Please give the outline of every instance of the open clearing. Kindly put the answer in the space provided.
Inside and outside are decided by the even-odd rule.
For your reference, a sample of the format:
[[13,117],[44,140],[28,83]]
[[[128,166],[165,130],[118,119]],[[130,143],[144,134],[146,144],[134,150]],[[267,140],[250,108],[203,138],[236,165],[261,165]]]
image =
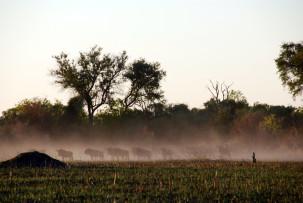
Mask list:
[[303,162],[260,162],[253,164],[250,162],[186,160],[182,161],[128,162],[69,162],[69,169],[33,168],[14,169],[6,168],[0,169],[0,176],[1,180],[0,189],[0,202],[15,201],[82,201],[86,200],[94,202],[101,201],[116,201],[120,202],[129,201],[189,201],[218,200],[279,201],[301,201],[303,198]]

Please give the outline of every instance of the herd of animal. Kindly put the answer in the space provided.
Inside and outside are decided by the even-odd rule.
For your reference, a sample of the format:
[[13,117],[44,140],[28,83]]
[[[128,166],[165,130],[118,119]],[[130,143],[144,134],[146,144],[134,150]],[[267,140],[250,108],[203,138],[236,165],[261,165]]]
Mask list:
[[[131,153],[127,150],[116,147],[111,147],[106,149],[107,154],[111,160],[119,160],[126,161],[130,160],[131,155],[133,160],[137,160],[146,161],[152,160],[152,155],[153,155],[152,151],[143,148],[135,147],[131,149]],[[186,158],[192,158],[211,159],[215,158],[215,150],[213,149],[202,147],[186,147],[184,153]],[[88,148],[84,150],[84,154],[88,155],[92,161],[101,161],[105,159],[105,152],[100,150]],[[178,158],[177,154],[172,150],[168,148],[161,148],[160,153],[163,160],[170,160]],[[57,151],[59,159],[60,157],[63,161],[66,160],[72,161],[73,159],[74,161],[73,152],[62,149],[58,149]],[[229,148],[226,146],[218,146],[219,159],[231,159],[231,154]]]

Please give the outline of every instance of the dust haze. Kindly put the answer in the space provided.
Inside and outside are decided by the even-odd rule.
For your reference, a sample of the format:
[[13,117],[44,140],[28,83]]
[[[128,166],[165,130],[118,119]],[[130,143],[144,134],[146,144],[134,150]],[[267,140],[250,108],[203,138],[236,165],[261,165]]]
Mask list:
[[[214,131],[203,131],[189,128],[177,133],[172,129],[165,130],[165,133],[161,133],[151,130],[145,126],[137,127],[137,132],[130,132],[112,134],[103,132],[96,133],[92,136],[73,133],[65,133],[55,138],[49,136],[38,132],[34,133],[18,135],[13,139],[9,138],[3,139],[0,145],[0,160],[3,161],[11,158],[23,152],[34,151],[44,152],[54,158],[60,159],[65,158],[59,156],[57,150],[62,149],[73,152],[73,161],[129,161],[173,160],[194,159],[217,160],[230,160],[251,161],[253,152],[255,152],[257,161],[303,161],[303,146],[301,138],[287,135],[277,137],[262,134],[258,134],[247,136],[241,136],[237,134],[219,134]],[[126,160],[122,157],[112,157],[108,151],[109,148],[120,149],[125,150],[129,152],[129,156]],[[103,159],[93,159],[90,155],[83,153],[87,149],[93,149],[98,150],[104,153]],[[139,148],[150,152],[152,156],[148,158],[134,153],[133,148]],[[171,154],[164,154],[168,150]]]

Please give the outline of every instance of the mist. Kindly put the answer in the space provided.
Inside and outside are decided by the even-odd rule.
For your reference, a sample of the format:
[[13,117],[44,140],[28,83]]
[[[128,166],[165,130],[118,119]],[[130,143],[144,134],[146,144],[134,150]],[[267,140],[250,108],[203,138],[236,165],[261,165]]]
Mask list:
[[[0,160],[3,161],[11,158],[21,153],[31,151],[38,151],[49,155],[54,158],[61,159],[56,150],[61,149],[67,150],[73,152],[74,161],[91,161],[91,157],[84,153],[85,149],[96,149],[104,152],[104,159],[101,161],[113,161],[108,152],[108,148],[120,148],[129,152],[129,160],[118,159],[114,161],[148,161],[144,159],[138,160],[132,152],[132,148],[140,148],[151,151],[151,161],[164,160],[162,149],[164,148],[172,151],[172,160],[189,160],[193,159],[214,160],[224,160],[247,161],[251,161],[253,152],[256,154],[257,161],[303,161],[303,152],[300,143],[300,138],[296,137],[291,137],[286,135],[282,136],[278,139],[274,137],[267,136],[259,134],[252,137],[243,137],[236,135],[223,136],[213,132],[207,132],[201,133],[193,132],[193,129],[178,134],[170,133],[162,134],[158,136],[152,131],[143,128],[142,130],[132,134],[117,134],[109,136],[105,134],[98,136],[82,136],[75,134],[67,134],[63,137],[54,139],[47,135],[43,135],[38,133],[19,136],[13,140],[8,139],[1,142],[0,147]],[[221,153],[219,149],[222,146],[229,150],[230,156],[225,152]],[[167,131],[174,131],[172,128]]]

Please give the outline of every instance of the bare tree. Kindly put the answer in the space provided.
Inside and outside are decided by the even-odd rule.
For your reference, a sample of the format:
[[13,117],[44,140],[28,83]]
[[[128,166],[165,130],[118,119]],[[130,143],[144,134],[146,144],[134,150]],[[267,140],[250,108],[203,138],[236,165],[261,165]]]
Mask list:
[[234,83],[229,84],[231,85],[226,85],[224,81],[221,85],[221,88],[222,98],[223,96],[222,101],[229,100],[230,93],[229,89],[232,85]]
[[229,84],[231,85],[226,85],[225,82],[224,82],[220,84],[217,80],[216,83],[215,83],[210,80],[211,85],[211,89],[208,85],[207,88],[210,92],[211,93],[213,98],[216,102],[218,105],[221,100],[220,97],[220,91],[222,96],[222,101],[224,101],[229,100],[230,92],[230,87],[231,87],[233,83]]
[[215,85],[210,79],[211,86],[212,84],[212,88],[211,90],[209,86],[207,86],[207,88],[210,92],[212,95],[212,96],[215,100],[218,105],[219,101],[219,95],[220,91],[219,88],[219,84],[217,80]]

